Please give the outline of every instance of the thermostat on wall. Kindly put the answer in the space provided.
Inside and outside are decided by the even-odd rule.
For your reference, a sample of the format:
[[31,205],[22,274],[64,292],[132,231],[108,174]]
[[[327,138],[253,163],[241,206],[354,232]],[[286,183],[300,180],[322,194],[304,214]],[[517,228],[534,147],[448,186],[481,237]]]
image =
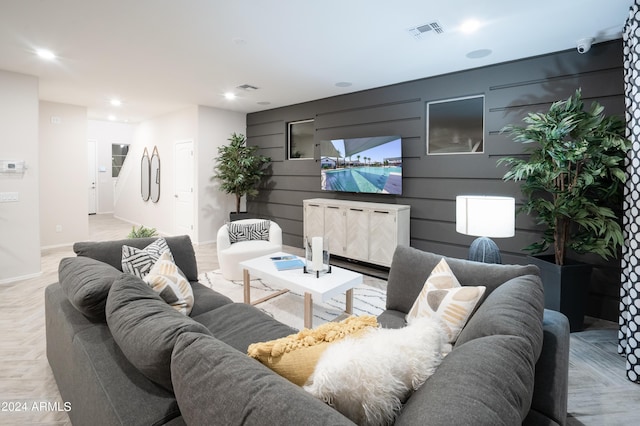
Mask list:
[[24,173],[25,169],[25,161],[4,160],[0,160],[0,172],[7,173]]

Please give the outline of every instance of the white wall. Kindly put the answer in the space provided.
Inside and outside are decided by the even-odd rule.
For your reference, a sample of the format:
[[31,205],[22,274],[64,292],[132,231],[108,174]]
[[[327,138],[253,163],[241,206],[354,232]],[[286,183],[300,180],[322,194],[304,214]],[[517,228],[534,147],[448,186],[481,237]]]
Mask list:
[[[112,176],[111,160],[112,156],[111,144],[124,144],[131,145],[133,142],[134,131],[136,126],[132,124],[95,120],[88,120],[88,140],[96,140],[97,162],[97,213],[114,213],[114,178]],[[127,156],[127,162],[132,162],[131,156]],[[99,171],[104,168],[104,172]]]
[[219,147],[228,143],[228,139],[233,132],[246,134],[246,114],[208,107],[198,106],[198,143],[196,148],[197,170],[197,201],[198,234],[197,238],[200,243],[215,241],[217,231],[229,217],[229,212],[235,211],[235,196],[219,191],[219,183],[209,180],[214,172],[214,167]]
[[[210,181],[213,171],[214,159],[217,155],[217,148],[226,143],[231,133],[244,133],[246,128],[246,114],[234,112],[203,106],[195,106],[151,119],[136,125],[127,161],[121,172],[115,195],[115,216],[136,225],[156,228],[162,235],[176,235],[174,203],[174,144],[179,141],[192,140],[194,144],[195,197],[194,206],[195,210],[193,242],[200,243],[215,241],[217,230],[228,217],[228,213],[234,208],[234,198],[219,191],[216,183]],[[142,201],[140,193],[140,160],[145,146],[151,156],[154,146],[158,147],[161,167],[160,198],[158,203]]]
[[[72,244],[88,238],[88,187],[87,112],[85,107],[42,101],[40,105],[39,130],[40,180],[40,234],[42,247],[52,247]],[[56,123],[51,122],[54,116]]]
[[28,168],[24,175],[10,175],[0,173],[0,192],[18,192],[19,202],[0,203],[0,283],[7,282],[36,275],[40,272],[39,193],[38,122],[38,78],[0,70],[0,160],[24,160]]
[[[129,150],[126,163],[121,171],[116,189],[114,216],[138,225],[155,228],[163,235],[174,235],[175,220],[174,209],[174,172],[173,155],[175,142],[181,140],[195,140],[197,135],[197,107],[193,106],[182,110],[156,117],[138,124],[135,129],[132,143]],[[155,145],[158,149],[161,169],[160,178],[160,197],[158,202],[154,204],[151,200],[144,202],[141,197],[140,161],[145,146],[150,156]]]

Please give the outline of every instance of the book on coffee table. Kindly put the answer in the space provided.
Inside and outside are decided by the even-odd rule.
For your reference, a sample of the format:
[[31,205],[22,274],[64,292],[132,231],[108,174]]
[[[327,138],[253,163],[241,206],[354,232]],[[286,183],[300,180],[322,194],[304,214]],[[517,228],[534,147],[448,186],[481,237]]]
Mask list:
[[301,269],[305,266],[303,261],[295,256],[291,255],[286,255],[282,256],[270,257],[276,267],[279,271],[295,269]]

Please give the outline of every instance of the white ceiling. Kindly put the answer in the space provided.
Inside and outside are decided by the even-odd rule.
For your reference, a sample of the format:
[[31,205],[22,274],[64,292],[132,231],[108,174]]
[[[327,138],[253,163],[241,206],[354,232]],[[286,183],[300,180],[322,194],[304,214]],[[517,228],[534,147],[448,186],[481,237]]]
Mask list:
[[[86,106],[91,119],[106,119],[109,114],[115,114],[119,121],[135,122],[195,104],[245,112],[252,112],[541,54],[575,48],[577,39],[593,37],[596,43],[621,37],[622,28],[633,0],[548,0],[526,1],[502,0],[321,0],[0,0],[0,69],[39,76],[41,100]],[[413,39],[407,29],[436,21],[445,29],[443,34],[428,33],[420,40]],[[481,21],[481,27],[471,35],[460,32],[459,26],[468,17]],[[56,60],[47,63],[33,54],[37,48],[48,48],[59,56]],[[471,60],[466,54],[481,49],[491,49],[491,55]],[[260,88],[250,93],[235,88],[247,83]],[[109,100],[115,96],[124,102],[120,107],[109,106]],[[239,96],[230,102],[222,95],[232,90]],[[336,87],[338,82],[351,82],[350,87]]]

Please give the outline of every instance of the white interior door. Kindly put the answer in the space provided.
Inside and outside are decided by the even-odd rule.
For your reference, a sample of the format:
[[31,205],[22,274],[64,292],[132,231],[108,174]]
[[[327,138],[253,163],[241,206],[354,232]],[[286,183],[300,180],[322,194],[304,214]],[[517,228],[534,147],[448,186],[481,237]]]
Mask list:
[[96,177],[97,169],[96,162],[97,164],[96,151],[96,140],[88,140],[88,215],[96,214],[97,210],[97,200]]
[[175,226],[177,235],[189,235],[193,241],[194,225],[194,195],[194,166],[193,141],[181,141],[175,143],[175,153],[174,157],[175,165],[175,192],[174,196],[175,210]]

